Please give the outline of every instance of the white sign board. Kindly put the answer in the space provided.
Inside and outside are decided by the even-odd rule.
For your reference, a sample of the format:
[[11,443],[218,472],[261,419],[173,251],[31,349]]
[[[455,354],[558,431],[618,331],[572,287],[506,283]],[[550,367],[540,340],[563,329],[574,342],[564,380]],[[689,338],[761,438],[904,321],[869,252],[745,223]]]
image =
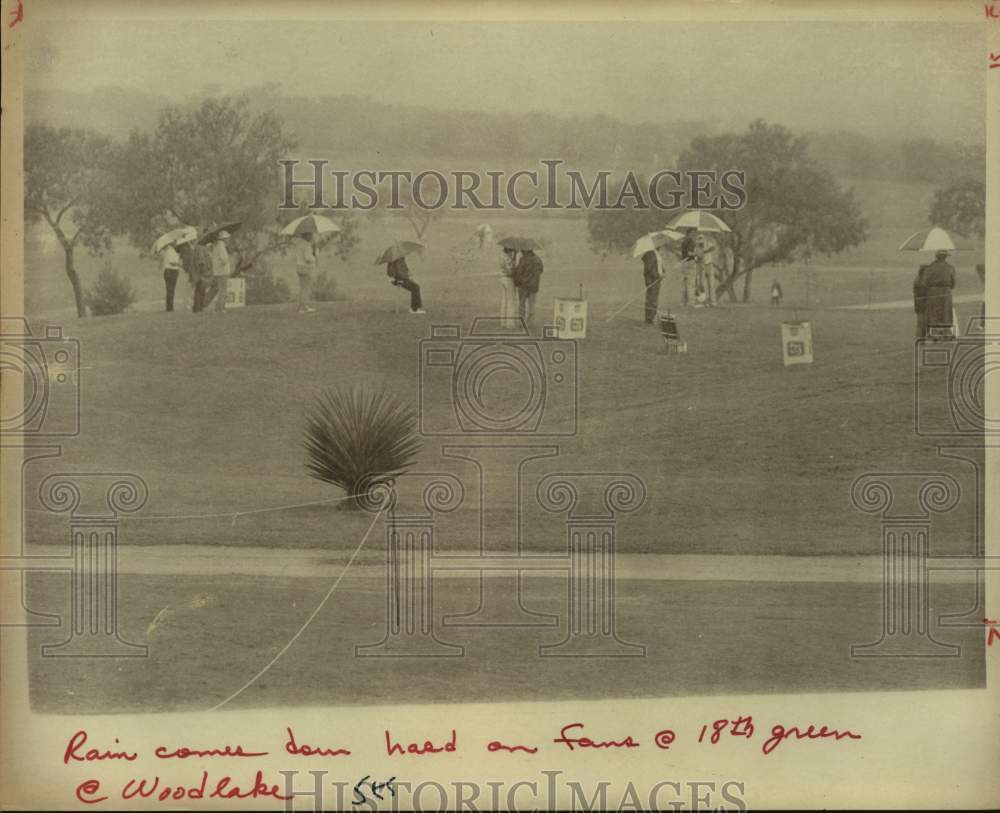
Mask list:
[[244,277],[233,277],[228,280],[225,306],[227,309],[244,307],[246,303],[245,298],[246,286]]
[[813,349],[811,331],[811,322],[782,323],[782,343],[784,366],[813,363]]
[[586,337],[588,306],[588,301],[576,298],[561,299],[556,298],[554,308],[554,322],[557,338],[564,339],[581,339]]

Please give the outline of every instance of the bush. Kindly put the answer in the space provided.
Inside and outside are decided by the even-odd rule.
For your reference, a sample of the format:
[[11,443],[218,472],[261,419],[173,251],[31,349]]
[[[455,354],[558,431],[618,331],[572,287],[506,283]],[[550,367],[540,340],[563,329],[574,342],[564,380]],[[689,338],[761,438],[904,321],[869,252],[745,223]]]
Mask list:
[[336,279],[325,271],[317,273],[313,283],[312,294],[313,299],[320,302],[331,302],[342,298],[337,289],[337,283]]
[[292,297],[289,286],[282,280],[275,278],[273,272],[265,268],[260,271],[245,275],[245,300],[247,305],[257,305],[278,304],[290,301]]
[[105,263],[95,282],[88,290],[85,296],[87,305],[92,316],[114,315],[125,312],[136,300],[136,293],[130,281],[122,275],[108,263]]
[[349,390],[328,390],[307,410],[304,442],[308,455],[307,467],[312,477],[341,487],[351,498],[347,504],[358,508],[362,503],[360,496],[370,492],[373,486],[396,477],[411,465],[420,448],[420,442],[415,432],[416,416],[414,408],[383,390],[375,392],[360,387]]

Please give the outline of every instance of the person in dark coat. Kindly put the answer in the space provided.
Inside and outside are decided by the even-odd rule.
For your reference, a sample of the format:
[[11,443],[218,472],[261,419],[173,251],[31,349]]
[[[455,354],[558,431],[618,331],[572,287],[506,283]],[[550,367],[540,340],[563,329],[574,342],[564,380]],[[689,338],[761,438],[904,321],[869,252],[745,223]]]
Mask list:
[[211,253],[207,247],[193,242],[189,242],[178,246],[178,250],[184,269],[187,274],[193,290],[192,312],[202,312],[216,293],[212,272]]
[[387,263],[387,274],[390,278],[391,284],[409,291],[411,296],[410,313],[415,314],[424,314],[420,286],[410,276],[405,256]]
[[926,317],[928,332],[954,335],[952,292],[955,284],[955,268],[947,261],[948,251],[938,250],[935,256],[935,261],[924,268],[923,283],[926,290]]
[[917,321],[916,328],[916,338],[921,339],[927,337],[927,295],[924,277],[927,265],[920,265],[913,286],[914,309]]
[[540,278],[544,269],[542,260],[530,249],[524,249],[515,269],[513,279],[518,292],[519,306],[519,315],[528,326],[533,323],[536,299],[540,286]]
[[658,308],[661,282],[663,274],[660,270],[657,256],[655,251],[648,251],[642,255],[643,269],[643,279],[645,286],[645,323],[654,324]]

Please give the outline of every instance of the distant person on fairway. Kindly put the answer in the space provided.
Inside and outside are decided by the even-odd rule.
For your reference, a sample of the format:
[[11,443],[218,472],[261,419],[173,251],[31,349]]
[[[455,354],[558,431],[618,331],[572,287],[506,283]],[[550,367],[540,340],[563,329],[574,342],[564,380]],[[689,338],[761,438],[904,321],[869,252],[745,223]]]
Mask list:
[[925,281],[925,277],[926,265],[920,265],[913,284],[914,311],[916,315],[916,338],[921,339],[927,337],[927,291]]
[[540,286],[540,279],[544,269],[542,260],[530,249],[524,249],[515,269],[513,278],[517,290],[519,302],[519,314],[526,325],[531,325],[534,320],[535,308],[537,296]]
[[181,258],[172,243],[165,246],[161,251],[161,265],[165,286],[165,312],[172,312],[174,308],[174,300],[177,281],[182,267]]
[[927,330],[938,335],[954,335],[952,294],[955,284],[956,269],[947,261],[948,251],[940,250],[936,252],[934,262],[926,266],[924,270],[923,281],[926,288],[926,318]]
[[393,285],[409,291],[411,296],[410,309],[410,314],[424,314],[420,286],[411,278],[405,257],[400,258],[387,263],[387,273]]
[[231,275],[231,265],[227,247],[227,241],[231,234],[222,229],[217,235],[211,245],[212,275],[216,290],[215,314],[224,314],[225,310],[228,287],[228,280]]
[[661,282],[663,274],[659,266],[659,261],[655,251],[648,251],[642,255],[643,269],[643,279],[645,286],[645,324],[654,324],[658,308]]
[[313,278],[316,268],[316,246],[313,233],[307,232],[298,235],[295,248],[296,269],[299,283],[299,295],[298,314],[315,312],[315,308],[310,306],[312,292]]
[[783,297],[783,291],[778,281],[774,279],[770,291],[770,301],[772,306],[776,306],[780,304]]

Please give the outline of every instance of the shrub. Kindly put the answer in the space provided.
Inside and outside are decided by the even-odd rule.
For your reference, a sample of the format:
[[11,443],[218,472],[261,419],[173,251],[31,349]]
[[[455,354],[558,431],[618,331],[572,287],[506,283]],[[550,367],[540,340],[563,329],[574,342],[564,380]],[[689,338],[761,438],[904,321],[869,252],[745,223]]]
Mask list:
[[374,485],[396,477],[411,465],[420,448],[420,442],[415,432],[416,416],[415,409],[384,390],[373,392],[363,386],[349,390],[326,390],[307,411],[304,444],[308,454],[307,467],[312,477],[340,487],[352,498],[346,503],[352,507],[360,507],[359,497],[370,491]]
[[130,281],[122,275],[108,263],[105,263],[95,282],[86,292],[86,303],[92,316],[113,315],[123,313],[136,301],[136,293]]
[[324,302],[334,301],[342,298],[337,289],[337,283],[336,279],[325,271],[321,271],[316,276],[313,283],[312,294],[312,298],[317,301]]
[[292,297],[290,288],[284,281],[276,278],[270,269],[265,268],[254,273],[244,275],[246,288],[245,293],[245,300],[247,305],[257,305],[278,304],[290,301]]

